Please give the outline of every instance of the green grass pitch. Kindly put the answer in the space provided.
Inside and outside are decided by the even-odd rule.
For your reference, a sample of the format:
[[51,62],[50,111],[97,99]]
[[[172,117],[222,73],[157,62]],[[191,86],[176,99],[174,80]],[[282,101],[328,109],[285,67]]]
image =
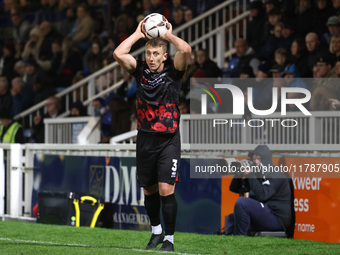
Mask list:
[[[19,255],[58,254],[62,255],[77,254],[100,254],[157,254],[157,250],[149,251],[143,250],[147,243],[151,232],[143,231],[117,230],[111,229],[80,227],[50,225],[12,221],[2,221],[0,224],[0,255],[14,254]],[[340,244],[333,244],[302,240],[286,239],[270,237],[249,237],[237,236],[205,235],[190,233],[183,233],[175,232],[175,254],[266,254],[270,255],[275,254],[301,254],[305,255],[312,254],[340,254]]]

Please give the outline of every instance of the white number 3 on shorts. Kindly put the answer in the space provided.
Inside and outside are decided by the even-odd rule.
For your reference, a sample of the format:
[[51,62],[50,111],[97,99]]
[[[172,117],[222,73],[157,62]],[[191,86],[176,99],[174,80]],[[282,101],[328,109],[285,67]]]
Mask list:
[[172,160],[173,164],[172,171],[176,171],[177,169],[177,159],[174,159]]

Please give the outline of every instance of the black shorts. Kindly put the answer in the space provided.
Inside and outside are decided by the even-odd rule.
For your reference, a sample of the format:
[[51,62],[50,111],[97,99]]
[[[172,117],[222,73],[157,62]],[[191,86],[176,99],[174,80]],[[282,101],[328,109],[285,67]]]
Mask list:
[[137,180],[140,187],[148,187],[161,182],[172,184],[178,181],[178,172],[180,161],[181,147],[179,131],[173,134],[163,134],[139,131],[138,130],[137,141]]

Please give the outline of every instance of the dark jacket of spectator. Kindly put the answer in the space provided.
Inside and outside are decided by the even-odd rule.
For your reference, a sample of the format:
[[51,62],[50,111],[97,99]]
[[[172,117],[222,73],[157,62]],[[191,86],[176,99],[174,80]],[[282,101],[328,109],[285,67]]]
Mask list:
[[250,8],[252,12],[252,8],[253,9],[257,10],[257,15],[252,17],[252,20],[248,22],[247,29],[247,38],[246,38],[248,43],[256,52],[260,52],[261,47],[263,44],[265,40],[265,36],[264,29],[266,22],[267,19],[261,1],[255,1],[251,3]]

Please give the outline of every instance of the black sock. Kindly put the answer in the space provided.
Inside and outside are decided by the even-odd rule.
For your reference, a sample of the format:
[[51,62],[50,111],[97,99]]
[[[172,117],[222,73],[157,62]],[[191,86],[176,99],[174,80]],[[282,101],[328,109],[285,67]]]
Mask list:
[[144,204],[152,226],[156,226],[160,224],[160,205],[161,207],[160,201],[160,197],[159,192],[154,193],[156,194],[149,195],[145,195],[145,199]]
[[174,194],[172,194],[168,196],[161,196],[162,204],[162,212],[165,228],[165,235],[173,235],[174,233],[176,220],[177,210],[177,204],[176,199]]

